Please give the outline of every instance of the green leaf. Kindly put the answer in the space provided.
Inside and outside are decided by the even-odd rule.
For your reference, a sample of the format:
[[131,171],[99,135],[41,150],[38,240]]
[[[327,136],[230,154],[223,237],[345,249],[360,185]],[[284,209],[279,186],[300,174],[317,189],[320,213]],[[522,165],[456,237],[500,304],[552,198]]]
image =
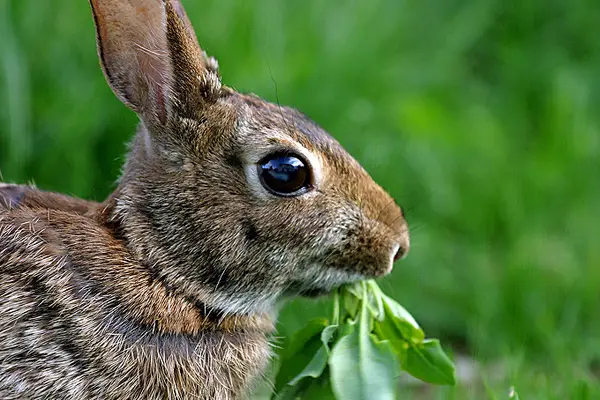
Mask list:
[[[355,317],[359,311],[360,301],[356,296],[354,296],[352,292],[344,289],[341,296],[344,310],[349,314],[351,318]],[[346,287],[343,288],[346,289]]]
[[328,371],[324,371],[326,372],[320,377],[316,379],[307,379],[300,381],[296,386],[286,386],[284,390],[277,394],[274,398],[274,400],[304,400],[308,399],[329,400],[336,400],[332,390]]
[[[388,296],[382,295],[383,305],[386,314],[386,318],[382,323],[389,324],[393,324],[395,328],[405,340],[414,343],[421,343],[425,338],[424,333],[410,313],[402,306]],[[390,331],[394,330],[390,326]]]
[[310,386],[306,388],[306,389],[298,399],[301,400],[313,399],[316,400],[337,400],[332,390],[329,372],[326,371],[320,378],[316,379],[311,379]]
[[329,361],[332,387],[337,399],[352,400],[391,400],[395,399],[396,379],[400,372],[392,349],[387,341],[380,342],[369,332],[370,318],[371,314],[367,304],[363,300],[360,315],[359,330],[355,329],[338,341],[333,347]]
[[323,372],[328,363],[329,354],[324,347],[321,347],[314,356],[305,368],[288,383],[288,385],[293,386],[297,384],[300,380],[306,377],[310,377],[315,378],[319,377]]
[[395,324],[388,319],[381,322],[375,320],[374,327],[374,332],[381,341],[386,340],[388,341],[392,349],[395,353],[400,359],[404,359],[406,351],[410,346],[398,329]]
[[364,300],[364,292],[363,287],[364,283],[361,281],[353,284],[351,284],[344,286],[345,291],[352,295],[354,297],[361,300]]
[[393,299],[386,295],[382,294],[381,296],[385,306],[389,307],[387,311],[391,313],[395,318],[406,321],[412,325],[415,329],[420,329],[419,325],[409,312],[403,307]]
[[325,348],[326,348],[328,352],[329,354],[329,344],[333,338],[334,335],[338,329],[338,325],[329,325],[322,331],[321,336],[321,340]]
[[356,328],[357,322],[356,320],[348,319],[340,326],[339,331],[339,336],[340,338],[348,335],[353,332]]
[[309,321],[306,326],[296,332],[290,341],[284,347],[285,351],[283,352],[285,358],[292,356],[305,346],[305,343],[319,334],[328,326],[328,321],[324,318],[319,318]]
[[294,386],[302,379],[306,377],[318,378],[323,372],[327,365],[330,352],[329,344],[338,327],[337,325],[329,325],[321,332],[320,339],[322,343],[322,347],[317,352],[305,368],[288,383],[288,385]]
[[290,381],[303,372],[303,371],[313,360],[323,345],[321,338],[323,330],[327,327],[327,320],[323,319],[319,319],[311,321],[302,329],[296,333],[293,338],[285,347],[280,359],[280,367],[275,380],[275,389],[277,393],[283,390]]
[[296,385],[292,386],[287,385],[281,390],[272,398],[275,400],[291,400],[302,399],[304,393],[309,389],[311,383],[308,379],[307,381],[303,381]]
[[445,385],[453,385],[456,383],[455,376],[455,369],[454,365],[450,359],[444,352],[438,340],[429,339],[420,344],[409,346],[401,360],[402,368],[414,377],[429,383]]
[[350,296],[361,301],[361,305],[366,305],[369,311],[374,318],[380,320],[384,317],[381,297],[382,293],[375,281],[369,280],[371,281],[362,281],[346,287],[346,290]]
[[374,303],[375,308],[372,312],[374,318],[378,321],[383,321],[385,318],[385,311],[383,305],[383,293],[377,284],[374,280],[370,280],[365,283],[368,289],[369,289],[370,297]]
[[366,344],[361,342],[359,333],[355,332],[342,338],[333,348],[329,362],[331,372],[332,386],[337,399],[352,400],[364,400],[368,399],[389,400],[395,399],[396,378],[399,374],[398,365],[387,342],[377,343],[370,338]]

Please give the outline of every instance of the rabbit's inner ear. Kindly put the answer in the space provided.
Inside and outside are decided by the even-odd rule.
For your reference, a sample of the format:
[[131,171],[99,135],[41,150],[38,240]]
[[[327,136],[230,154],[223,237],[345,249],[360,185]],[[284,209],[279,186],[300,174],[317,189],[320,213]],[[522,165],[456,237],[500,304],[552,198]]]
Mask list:
[[216,63],[207,58],[198,45],[194,32],[182,6],[178,0],[90,0],[96,26],[99,57],[108,82],[118,98],[135,111],[150,125],[158,124],[164,125],[171,113],[186,114],[191,111],[191,106],[197,109],[204,98],[215,93],[220,89],[218,77],[215,69]]
[[139,0],[137,6],[132,2],[124,0],[90,0],[96,26],[98,51],[102,66],[109,84],[119,99],[139,114],[143,114],[155,108],[151,111],[164,114],[164,103],[169,65],[166,50],[165,9],[158,0]]

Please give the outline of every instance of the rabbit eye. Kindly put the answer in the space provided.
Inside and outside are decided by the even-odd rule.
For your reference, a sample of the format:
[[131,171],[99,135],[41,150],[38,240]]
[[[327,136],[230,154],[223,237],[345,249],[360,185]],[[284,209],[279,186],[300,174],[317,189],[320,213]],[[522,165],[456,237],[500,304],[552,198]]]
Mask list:
[[275,153],[263,158],[258,164],[258,173],[261,183],[267,190],[276,195],[281,196],[292,196],[301,194],[310,188],[310,172],[306,162],[303,161],[300,157],[293,154],[279,153]]

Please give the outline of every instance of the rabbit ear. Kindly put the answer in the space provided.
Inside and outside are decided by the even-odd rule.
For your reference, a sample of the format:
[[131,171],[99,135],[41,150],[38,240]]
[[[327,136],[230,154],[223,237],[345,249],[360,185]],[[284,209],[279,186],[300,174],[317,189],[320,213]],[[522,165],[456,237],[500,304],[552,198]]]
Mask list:
[[190,21],[180,0],[170,0],[174,10],[184,24],[184,25],[187,30],[189,36],[196,45],[200,48],[195,31]]
[[214,95],[220,88],[215,61],[207,58],[200,48],[190,22],[179,0],[90,0],[96,27],[98,51],[103,70],[109,84],[119,99],[140,115],[145,122],[165,124],[172,112],[185,113],[192,112],[191,108],[197,109],[204,98]]

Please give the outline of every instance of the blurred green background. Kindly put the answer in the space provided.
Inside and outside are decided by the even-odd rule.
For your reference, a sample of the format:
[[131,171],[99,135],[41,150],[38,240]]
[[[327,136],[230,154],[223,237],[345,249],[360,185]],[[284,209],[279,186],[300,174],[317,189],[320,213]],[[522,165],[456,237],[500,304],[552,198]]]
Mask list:
[[[219,59],[225,84],[300,108],[334,135],[407,210],[414,244],[410,254],[381,285],[411,311],[429,336],[441,337],[443,345],[478,361],[481,379],[463,382],[457,389],[407,388],[417,398],[506,398],[512,384],[524,399],[571,399],[600,397],[600,118],[600,4],[595,0],[500,0],[458,1],[420,0],[278,1],[184,0],[203,47]],[[120,103],[106,85],[97,61],[91,14],[86,0],[0,0],[0,168],[4,180],[15,182],[35,181],[39,187],[100,201],[111,191],[123,160],[126,142],[135,130],[136,116]],[[298,301],[283,310],[280,335],[289,335],[311,316],[330,313],[327,302]]]

